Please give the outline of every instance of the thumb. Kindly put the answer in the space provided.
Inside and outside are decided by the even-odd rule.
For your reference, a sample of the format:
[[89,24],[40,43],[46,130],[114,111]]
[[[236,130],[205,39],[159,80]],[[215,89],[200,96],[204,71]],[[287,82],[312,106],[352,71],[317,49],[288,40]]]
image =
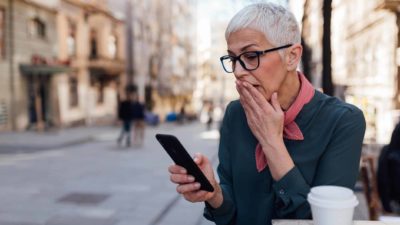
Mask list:
[[195,153],[194,160],[196,164],[200,165],[202,163],[203,159],[203,155],[200,153]]

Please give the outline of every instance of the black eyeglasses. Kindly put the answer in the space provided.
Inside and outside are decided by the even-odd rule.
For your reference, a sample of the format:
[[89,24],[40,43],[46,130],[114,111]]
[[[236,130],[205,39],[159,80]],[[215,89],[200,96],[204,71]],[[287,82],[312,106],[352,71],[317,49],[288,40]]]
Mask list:
[[270,52],[290,47],[292,46],[292,44],[288,44],[286,45],[262,51],[254,51],[244,52],[237,56],[226,55],[221,57],[220,56],[220,60],[224,69],[227,73],[233,73],[236,66],[236,61],[239,61],[240,64],[245,70],[250,71],[256,70],[259,66],[260,62],[260,55],[263,55],[269,52]]

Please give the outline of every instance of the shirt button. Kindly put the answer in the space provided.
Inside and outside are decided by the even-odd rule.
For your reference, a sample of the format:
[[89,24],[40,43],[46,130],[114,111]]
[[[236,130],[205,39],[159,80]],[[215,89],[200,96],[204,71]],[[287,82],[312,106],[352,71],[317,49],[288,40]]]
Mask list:
[[286,192],[282,189],[280,189],[279,192],[280,195],[284,195],[285,193]]

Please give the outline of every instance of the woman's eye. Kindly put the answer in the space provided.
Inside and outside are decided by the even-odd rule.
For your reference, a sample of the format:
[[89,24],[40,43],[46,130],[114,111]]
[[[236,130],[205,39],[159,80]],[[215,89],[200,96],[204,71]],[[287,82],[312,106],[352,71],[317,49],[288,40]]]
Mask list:
[[257,58],[257,54],[255,53],[247,53],[243,55],[244,58],[248,60],[252,60]]

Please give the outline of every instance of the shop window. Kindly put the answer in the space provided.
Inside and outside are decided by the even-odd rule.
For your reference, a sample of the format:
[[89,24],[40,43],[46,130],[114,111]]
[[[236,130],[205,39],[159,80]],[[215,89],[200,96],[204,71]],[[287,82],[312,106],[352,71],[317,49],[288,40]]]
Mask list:
[[42,38],[43,40],[46,36],[46,25],[40,18],[36,17],[30,20],[29,19],[28,27],[28,31],[30,36],[35,37]]
[[76,25],[73,21],[69,20],[68,22],[69,26],[68,26],[69,31],[68,32],[67,43],[68,55],[71,57],[76,56]]
[[69,103],[71,108],[73,107],[77,107],[79,103],[78,83],[78,80],[76,75],[74,74],[69,76]]

